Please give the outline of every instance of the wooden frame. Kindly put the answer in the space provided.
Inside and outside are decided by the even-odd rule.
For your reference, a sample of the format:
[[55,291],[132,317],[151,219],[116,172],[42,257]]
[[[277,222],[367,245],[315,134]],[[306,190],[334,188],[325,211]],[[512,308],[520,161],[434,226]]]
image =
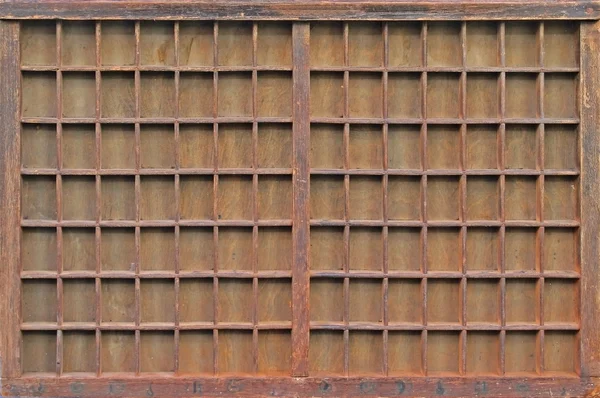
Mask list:
[[[598,169],[600,105],[600,3],[596,1],[540,1],[524,3],[504,1],[486,2],[437,1],[403,2],[377,1],[370,2],[348,1],[324,4],[316,1],[297,2],[281,0],[227,4],[199,1],[162,2],[154,1],[114,1],[70,2],[66,1],[42,2],[17,1],[0,3],[0,85],[2,96],[0,107],[3,122],[0,128],[0,211],[2,215],[0,250],[0,279],[4,287],[0,295],[0,321],[3,325],[0,337],[0,365],[2,394],[13,396],[198,396],[202,395],[397,396],[463,396],[467,395],[540,396],[584,396],[600,383],[600,344],[596,330],[600,322],[600,304],[594,299],[597,295],[600,250],[598,221],[600,213],[595,202],[599,194],[600,173]],[[293,308],[291,377],[197,377],[136,374],[95,377],[21,375],[20,354],[21,321],[15,314],[20,314],[21,298],[20,252],[21,202],[21,75],[19,40],[20,21],[29,19],[88,20],[118,19],[213,20],[292,20],[293,64],[293,138],[294,158],[292,181],[294,187],[292,294]],[[579,120],[580,136],[580,232],[581,294],[579,335],[581,355],[578,375],[560,375],[533,377],[505,376],[498,377],[474,376],[373,377],[369,376],[319,377],[310,374],[308,361],[310,320],[308,304],[311,273],[309,266],[310,226],[330,225],[326,222],[310,219],[310,175],[308,152],[310,148],[310,59],[309,20],[355,20],[383,21],[408,20],[494,20],[507,21],[520,19],[545,20],[562,19],[580,22]],[[480,69],[480,72],[505,74],[506,67]],[[347,87],[350,73],[363,71],[346,66],[343,73]],[[570,223],[557,221],[551,227],[573,227]],[[467,74],[467,69],[459,66],[450,72]],[[319,122],[338,123],[334,118],[323,117]],[[444,224],[439,226],[467,228],[465,224]],[[375,273],[364,272],[363,277],[376,277]],[[320,276],[329,277],[336,275],[322,271]],[[540,67],[534,71],[544,74],[548,70]],[[466,279],[461,286],[466,291]]]

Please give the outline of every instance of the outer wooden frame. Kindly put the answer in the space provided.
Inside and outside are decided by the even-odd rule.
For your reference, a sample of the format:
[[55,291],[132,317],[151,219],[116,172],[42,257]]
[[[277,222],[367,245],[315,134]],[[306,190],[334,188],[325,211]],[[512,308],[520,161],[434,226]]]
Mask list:
[[[0,49],[0,214],[0,386],[3,396],[90,396],[174,397],[207,395],[334,396],[454,396],[477,395],[500,396],[583,396],[600,384],[600,339],[597,334],[600,323],[599,265],[600,177],[600,23],[600,1],[534,1],[530,2],[496,1],[423,0],[415,2],[367,1],[352,0],[325,2],[314,0],[238,1],[234,3],[220,3],[206,0],[146,1],[95,0],[83,2],[20,0],[0,3]],[[20,216],[20,121],[19,22],[9,19],[35,19],[40,18],[77,19],[298,19],[425,20],[563,19],[592,20],[581,24],[581,201],[582,270],[581,377],[548,378],[481,377],[331,378],[298,377],[276,378],[253,377],[243,378],[135,377],[124,378],[20,377],[20,335],[18,315],[20,311],[19,245]],[[309,117],[308,112],[308,23],[296,23],[293,28],[294,46],[294,190],[294,255],[295,259],[293,293],[295,322],[308,326],[308,270],[301,258],[306,258],[308,247],[308,226],[298,220],[307,220],[308,182],[308,165],[304,155],[308,146]],[[293,375],[307,376],[308,329],[295,327],[293,337]]]

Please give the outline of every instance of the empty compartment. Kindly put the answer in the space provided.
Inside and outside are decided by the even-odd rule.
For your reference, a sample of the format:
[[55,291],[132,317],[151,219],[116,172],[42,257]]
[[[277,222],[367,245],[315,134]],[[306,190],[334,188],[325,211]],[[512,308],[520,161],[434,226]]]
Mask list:
[[420,73],[390,73],[388,76],[388,87],[387,92],[388,100],[388,117],[395,118],[422,118],[422,85]]
[[21,309],[21,314],[22,322],[26,323],[31,322],[42,322],[57,323],[57,282],[53,279],[40,279],[38,280],[22,280]]
[[66,176],[62,178],[62,217],[66,220],[96,220],[96,178],[92,176]]
[[257,93],[256,114],[260,117],[292,117],[292,74],[288,72],[259,72],[257,79]]
[[54,176],[23,176],[21,190],[21,215],[23,219],[34,219],[55,220],[57,216],[56,191],[56,181]]
[[544,371],[548,373],[578,373],[580,360],[578,335],[574,332],[566,331],[546,331],[544,335]]
[[579,114],[578,107],[579,96],[578,95],[578,74],[548,73],[544,74],[544,116],[550,118],[577,118]]
[[224,124],[219,125],[218,136],[218,168],[251,168],[253,164],[253,151],[249,149],[252,148],[252,126],[249,124]]
[[212,375],[214,370],[214,339],[212,330],[196,330],[192,331],[180,331],[179,337],[178,372],[184,374],[203,374]]
[[500,235],[498,229],[482,228],[469,228],[467,233],[466,252],[466,267],[468,271],[499,271],[500,243]]
[[175,189],[174,178],[171,176],[143,176],[140,180],[141,197],[140,204],[140,219],[145,220],[164,220],[175,219],[176,208],[175,195]]
[[392,220],[421,220],[422,197],[421,192],[421,177],[399,176],[388,176],[388,218]]
[[101,76],[101,116],[105,118],[132,118],[136,116],[136,100],[134,74],[130,72],[103,72]]
[[310,185],[310,213],[311,219],[322,219],[339,220],[344,219],[345,209],[345,201],[344,178],[336,176],[318,176],[312,175]]
[[158,322],[175,323],[175,288],[173,279],[142,279],[140,282],[140,322],[145,323]]
[[544,183],[544,218],[547,220],[577,220],[579,217],[578,211],[579,203],[579,182],[577,177],[546,176]]
[[343,332],[339,331],[311,331],[310,335],[309,352],[309,374],[314,375],[342,375],[344,371],[344,339]]
[[381,176],[351,176],[349,187],[349,219],[378,220],[383,218],[383,186]]
[[437,375],[458,374],[460,370],[461,357],[460,336],[459,332],[427,332],[427,371],[429,375]]
[[537,178],[528,176],[506,176],[505,183],[505,218],[508,220],[535,220],[537,216],[537,205],[538,201],[537,188]]
[[381,228],[370,228],[354,227],[350,229],[349,246],[349,270],[360,270],[381,271],[383,264],[383,237]]
[[292,355],[291,332],[283,330],[267,330],[258,332],[258,372],[267,375],[290,376],[291,372],[291,359]]
[[535,22],[519,22],[507,22],[505,25],[505,61],[507,66],[512,67],[526,67],[537,66],[539,62],[538,30],[539,24]]
[[335,66],[339,66],[344,64],[344,30],[343,23],[339,22],[326,22],[320,21],[317,23],[312,23],[310,29],[310,64],[312,67]]
[[466,64],[470,67],[488,67],[497,66],[499,62],[499,51],[498,24],[487,21],[485,22],[475,21],[467,23],[466,32]]
[[286,175],[265,175],[258,178],[258,191],[257,195],[258,207],[258,219],[292,219],[292,213],[293,188],[290,176]]
[[462,299],[460,291],[461,284],[460,280],[444,279],[427,279],[427,322],[430,324],[440,323],[447,324],[451,323],[456,324],[461,322],[461,311],[462,306],[461,303]]
[[218,77],[218,116],[252,116],[253,112],[252,89],[252,78],[251,73],[245,72],[221,72]]
[[180,208],[179,210],[181,219],[201,220],[202,219],[213,219],[214,194],[213,189],[214,185],[213,176],[195,175],[187,175],[185,176],[180,176],[180,197],[179,202]]
[[348,165],[350,169],[381,169],[383,166],[383,144],[382,127],[378,125],[355,125],[350,128],[349,134]]
[[179,117],[212,117],[214,114],[215,101],[214,100],[214,78],[212,73],[181,73],[180,76],[178,97],[179,113]]
[[271,228],[260,228],[258,232],[257,266],[258,270],[290,270],[292,267],[292,233],[291,228],[285,227],[275,227]]
[[[310,111],[311,117],[327,117],[340,118],[345,116],[345,86],[342,73],[330,72],[312,72],[310,83]],[[360,95],[360,91],[358,91],[357,96]]]
[[500,324],[500,284],[499,280],[487,279],[470,279],[467,284],[467,298],[466,302],[467,316],[467,324]]
[[189,322],[214,322],[214,294],[213,296],[214,287],[212,278],[200,279],[186,279],[180,279],[179,294],[179,321],[184,323]]
[[143,228],[140,232],[140,269],[143,271],[174,271],[176,259],[175,242],[175,234],[173,228]]
[[460,198],[459,179],[456,177],[429,177],[427,183],[427,220],[459,220]]
[[498,127],[494,125],[468,125],[466,135],[466,161],[465,168],[470,169],[497,169],[499,165]]
[[458,22],[430,22],[427,26],[427,66],[457,66],[462,65],[461,30],[461,24]]
[[248,271],[252,270],[253,256],[253,237],[251,228],[233,227],[227,228],[219,228],[218,247],[218,270],[244,270]]
[[134,169],[136,166],[136,157],[135,148],[136,142],[134,126],[130,125],[111,124],[102,126],[101,139],[101,167],[104,169],[120,168],[121,169]]
[[499,180],[498,177],[468,176],[467,183],[466,216],[468,220],[495,220],[499,218],[500,208]]
[[579,323],[579,318],[580,298],[578,280],[550,279],[545,279],[544,284],[544,320],[545,324],[558,323]]
[[253,304],[253,288],[251,279],[225,279],[221,278],[219,281],[218,290],[219,322],[252,322]]
[[432,73],[427,76],[427,101],[426,116],[429,118],[456,118],[461,117],[459,88],[460,84],[460,74],[454,73]]
[[291,168],[292,164],[292,126],[289,124],[267,123],[265,124],[259,124],[258,128],[257,147],[256,154],[258,168]]
[[210,66],[214,65],[214,29],[213,22],[191,21],[179,22],[179,63],[183,66]]
[[51,20],[47,21],[38,21],[25,21],[21,23],[20,32],[20,56],[22,65],[57,65],[56,55],[57,51],[56,46],[56,22]]
[[506,374],[513,375],[521,374],[522,375],[528,374],[532,375],[536,374],[537,366],[537,359],[539,355],[539,351],[537,345],[537,332],[531,332],[511,331],[506,333],[505,342],[505,368]]
[[388,125],[388,169],[421,169],[422,165],[421,130],[421,126],[415,125]]
[[536,251],[537,249],[537,230],[534,228],[506,228],[505,233],[504,261],[506,271],[518,271],[533,270],[537,269]]
[[421,232],[421,228],[388,228],[388,269],[394,271],[422,271],[422,260],[423,254]]
[[124,322],[131,323],[135,322],[136,314],[135,281],[132,279],[111,280],[102,280],[101,293],[102,323],[120,323]]
[[579,238],[577,230],[570,229],[550,228],[545,228],[544,235],[543,271],[579,271]]
[[536,169],[538,153],[537,125],[507,125],[505,135],[505,167],[508,169]]
[[161,117],[175,117],[175,112],[177,99],[175,96],[175,77],[173,73],[165,72],[142,72],[140,76],[140,116],[144,118]]
[[63,334],[63,349],[62,358],[63,356],[62,369],[63,373],[88,372],[86,373],[96,372],[96,351],[95,332],[91,331],[65,331]]
[[57,89],[56,74],[53,72],[22,72],[21,112],[23,117],[57,117]]
[[350,22],[348,25],[348,58],[350,66],[359,66],[378,67],[383,64],[383,29],[381,22],[364,22]]
[[423,301],[424,297],[422,292],[420,279],[390,279],[388,283],[388,322],[392,323],[413,324],[422,324],[423,320]]
[[418,22],[409,22],[404,21],[400,22],[394,22],[388,23],[388,65],[391,67],[399,67],[418,66],[422,65],[422,38],[421,34],[422,28],[422,24]]
[[215,153],[213,131],[213,124],[200,124],[198,125],[179,125],[179,160],[181,168],[214,168]]
[[273,66],[292,66],[292,24],[287,22],[259,22],[257,32],[257,39],[256,60],[258,65]]
[[506,73],[505,116],[508,118],[535,118],[540,116],[539,107],[539,103],[537,74],[515,73]]
[[21,369],[23,373],[55,373],[57,370],[57,357],[56,359],[57,348],[56,344],[57,338],[55,331],[26,331],[22,332]]
[[133,21],[103,21],[101,27],[101,57],[102,65],[120,65],[118,66],[133,65],[135,62],[136,50],[135,25]]
[[467,373],[471,374],[486,375],[498,375],[500,372],[500,338],[498,332],[470,332],[467,334],[466,355],[466,361]]
[[251,22],[246,21],[220,22],[218,26],[218,39],[217,43],[218,49],[218,65],[235,66],[248,65],[252,65],[253,61],[253,27]]
[[257,311],[259,323],[280,322],[292,322],[292,284],[290,279],[261,279],[258,283],[258,296]]
[[254,372],[253,335],[251,330],[225,330],[219,332],[218,359],[217,357],[218,371],[221,374],[248,374]]
[[350,73],[349,78],[348,96],[349,116],[354,117],[379,118],[383,117],[383,103],[382,96],[383,92],[382,77],[381,73]]
[[57,271],[57,240],[56,229],[52,228],[23,228],[22,230],[20,247],[21,251],[21,264],[23,271]]
[[184,228],[180,228],[179,243],[179,267],[180,271],[201,271],[214,269],[215,263],[215,248],[213,228]]
[[446,125],[437,126],[428,126],[427,131],[427,169],[460,169],[461,143],[461,137],[460,126]]
[[539,316],[540,298],[536,280],[532,279],[507,279],[506,284],[505,304],[506,324],[537,324],[539,321]]
[[579,169],[579,132],[577,126],[565,125],[544,125],[544,169],[558,169],[575,170]]
[[310,282],[310,320],[313,322],[324,322],[328,323],[341,322],[344,320],[344,290],[343,279],[323,278],[313,278]]
[[100,247],[101,271],[135,271],[136,265],[135,230],[133,228],[129,229],[125,228],[103,228],[101,234],[101,245]]
[[95,23],[91,21],[62,21],[62,27],[61,36],[62,40],[61,49],[62,50],[61,59],[62,65],[73,66],[96,66],[96,36],[95,38],[96,27]]
[[343,270],[345,261],[344,242],[344,232],[343,228],[331,227],[311,227],[310,232],[310,266],[311,270]]
[[62,91],[62,116],[67,118],[72,117],[86,117],[90,118],[96,116],[96,87],[95,74],[92,72],[79,72],[75,73],[71,72],[64,72],[62,79],[63,86]]
[[175,168],[176,164],[175,153],[175,139],[174,126],[170,125],[150,124],[145,125],[141,125],[140,132],[140,156],[142,168]]
[[453,228],[430,228],[427,232],[427,271],[460,271],[462,266],[462,256],[460,230]]
[[499,74],[489,73],[469,73],[467,79],[466,111],[468,118],[496,118],[498,115],[500,97],[498,87]]
[[140,372],[173,372],[175,369],[175,345],[173,332],[169,331],[145,331],[140,333],[140,351],[139,356]]
[[548,67],[577,67],[579,64],[579,43],[580,37],[579,28],[579,24],[572,21],[544,21],[544,64]]
[[132,373],[136,371],[135,348],[135,336],[134,332],[118,331],[103,331],[101,337],[101,369],[102,373],[112,373],[121,372]]
[[96,134],[94,125],[62,125],[62,136],[61,140],[62,146],[62,158],[63,168],[72,169],[96,169]]
[[24,124],[21,131],[21,164],[23,168],[51,168],[53,169],[57,167],[56,130],[56,126],[43,124],[42,125]]
[[311,168],[320,168],[343,169],[345,162],[344,131],[344,126],[336,124],[311,124],[310,133],[310,164]]
[[383,334],[379,331],[353,331],[349,333],[349,373],[352,375],[372,376],[377,375],[382,376],[384,371],[383,346]]
[[96,241],[95,230],[92,228],[63,228],[62,233],[62,259],[63,271],[77,271],[75,270],[95,271],[96,267]]
[[405,331],[388,331],[388,374],[392,376],[421,375],[423,370],[422,365],[422,339],[421,332]]
[[251,220],[253,217],[253,211],[254,203],[252,192],[252,176],[219,176],[217,195],[217,218],[227,220]]
[[165,21],[142,21],[140,24],[140,40],[139,44],[140,60],[142,65],[162,66],[165,65],[175,65],[175,49],[174,26],[173,22]]

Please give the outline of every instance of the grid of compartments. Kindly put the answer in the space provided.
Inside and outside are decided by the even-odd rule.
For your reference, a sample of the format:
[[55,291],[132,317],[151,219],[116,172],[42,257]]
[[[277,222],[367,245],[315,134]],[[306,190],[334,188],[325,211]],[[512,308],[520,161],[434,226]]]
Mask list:
[[167,372],[178,374],[291,374],[292,130],[292,57],[291,24],[274,22],[153,22],[35,21],[21,24],[22,104],[22,271],[22,372],[46,375]]
[[310,138],[310,335],[309,366],[311,375],[551,375],[579,373],[579,108],[578,104],[579,32],[577,24],[561,22],[440,22],[418,23],[390,22],[317,23],[311,25],[310,50],[311,115]]

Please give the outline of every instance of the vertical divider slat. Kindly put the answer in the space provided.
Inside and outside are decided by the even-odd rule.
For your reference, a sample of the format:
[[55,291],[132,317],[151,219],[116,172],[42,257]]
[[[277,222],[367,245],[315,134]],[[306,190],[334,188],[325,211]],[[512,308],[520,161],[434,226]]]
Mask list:
[[95,63],[96,67],[95,76],[95,115],[96,119],[95,126],[96,188],[96,215],[95,242],[96,267],[95,290],[95,309],[96,331],[95,335],[96,351],[96,375],[100,376],[102,367],[101,360],[101,342],[100,321],[102,312],[101,289],[101,280],[99,275],[102,271],[101,262],[101,229],[99,225],[101,218],[101,179],[100,175],[101,163],[101,126],[100,122],[101,110],[101,74],[100,70],[101,62],[100,54],[101,50],[101,23],[97,21],[95,24]]
[[[218,72],[216,68],[218,64],[218,22],[213,22],[213,65],[214,69],[213,76],[213,117],[215,121],[213,125],[213,159],[214,165],[213,188],[213,220],[218,221],[218,211],[217,202],[219,177],[217,173],[218,169],[218,124],[216,121],[218,114]],[[219,318],[218,282],[219,258],[218,252],[219,227],[214,225],[213,230],[214,269],[213,286],[214,323],[213,336],[213,370],[216,375],[219,369],[218,365],[218,330],[217,326]]]
[[[539,230],[539,236],[540,242],[538,246],[539,269],[540,275],[538,287],[539,287],[540,313],[540,329],[538,342],[539,346],[538,371],[544,373],[544,290],[545,286],[544,269],[544,252],[545,230],[544,224],[545,220],[544,212],[545,202],[544,150],[544,124],[540,123],[537,130],[538,138],[538,169],[540,173],[539,205],[540,211],[540,221],[543,223]],[[538,100],[538,116],[542,121],[545,117],[544,104],[544,84],[545,76],[543,71],[538,74],[537,94]],[[540,67],[543,69],[545,64],[544,59],[544,23],[540,22],[538,26],[538,34],[537,47]]]
[[498,150],[499,167],[501,172],[500,181],[500,215],[502,224],[500,228],[500,249],[499,260],[501,276],[500,283],[500,317],[501,327],[499,347],[500,353],[499,363],[501,376],[505,374],[506,309],[506,279],[504,275],[506,271],[505,260],[505,241],[506,229],[505,225],[506,217],[506,190],[505,171],[506,167],[505,154],[506,132],[505,116],[506,104],[506,72],[505,70],[506,64],[505,25],[502,21],[498,27],[499,55],[498,59],[501,67],[499,90],[500,94],[500,118],[502,122],[499,127]]
[[295,22],[292,29],[293,43],[293,193],[293,244],[292,297],[292,376],[308,376],[309,333],[309,254],[309,159],[308,155],[310,147],[310,122],[309,118],[310,84],[309,53],[310,24],[306,22]]
[[258,186],[259,178],[257,172],[258,163],[257,158],[258,135],[257,112],[258,105],[257,98],[257,86],[258,82],[257,69],[257,44],[258,26],[257,22],[253,22],[252,31],[252,133],[252,163],[253,173],[252,184],[253,216],[252,239],[252,271],[254,275],[252,281],[253,288],[252,307],[253,311],[252,315],[253,329],[252,339],[253,361],[254,372],[258,372],[258,331],[257,327],[258,321],[258,279],[256,276],[258,268],[257,260],[258,254]]
[[58,68],[56,73],[57,115],[57,163],[56,190],[57,218],[59,225],[57,229],[57,253],[58,257],[57,262],[58,271],[57,284],[57,298],[58,302],[57,309],[58,326],[57,337],[57,362],[57,374],[61,376],[63,368],[63,334],[62,336],[64,306],[63,299],[63,280],[62,278],[63,268],[62,264],[63,254],[62,225],[61,227],[63,210],[62,199],[63,195],[62,188],[62,116],[63,112],[62,99],[62,61],[61,63],[62,22],[56,21],[56,60]]
[[[427,261],[428,231],[427,198],[428,166],[427,157],[427,73],[426,69],[422,72],[421,83],[421,104],[423,123],[421,127],[421,163],[423,172],[422,183],[422,214],[424,225],[422,231],[422,271],[424,275],[422,282],[423,313],[422,314],[424,329],[421,340],[422,344],[421,350],[423,375],[428,375],[427,356],[428,322],[427,317],[428,312],[427,307],[427,274],[428,270]],[[421,43],[422,47],[421,58],[421,65],[426,68],[427,66],[427,22],[423,22],[421,26]]]
[[466,250],[467,235],[468,231],[465,224],[467,221],[467,203],[466,146],[467,125],[464,121],[467,116],[467,83],[466,60],[466,31],[467,27],[466,22],[462,22],[460,33],[461,57],[462,72],[460,78],[459,98],[460,102],[460,117],[463,119],[463,123],[460,127],[460,158],[461,178],[460,217],[463,224],[461,228],[461,270],[462,274],[461,287],[461,305],[460,303],[462,329],[460,337],[460,345],[459,349],[460,357],[460,367],[459,371],[463,376],[466,372],[467,362],[466,350],[467,346],[467,333],[466,329],[467,321],[467,279]]
[[179,92],[180,88],[180,70],[179,47],[179,22],[175,22],[173,32],[174,36],[175,58],[175,64],[176,68],[174,77],[175,91],[175,117],[174,130],[175,152],[175,165],[176,171],[174,184],[175,192],[176,219],[175,232],[175,284],[174,288],[175,300],[175,320],[174,343],[174,369],[175,373],[179,373],[179,368],[180,336],[179,332],[180,318],[180,281],[179,277],[180,271],[180,224],[181,215],[180,164],[180,126],[179,122],[180,114]]
[[388,332],[387,328],[389,321],[388,301],[389,295],[389,280],[387,277],[389,270],[389,231],[388,222],[389,218],[388,211],[389,201],[388,197],[389,193],[389,177],[388,173],[389,163],[388,130],[388,77],[389,55],[389,44],[388,23],[384,22],[382,27],[383,37],[384,57],[383,61],[384,65],[383,80],[383,116],[384,120],[383,129],[383,166],[384,170],[383,181],[383,219],[384,223],[383,232],[383,271],[384,275],[383,282],[383,323],[384,327],[383,336],[383,375],[388,376]]
[[140,222],[140,205],[141,201],[140,172],[141,159],[140,148],[140,124],[139,122],[141,110],[140,85],[141,87],[140,74],[140,22],[135,22],[135,70],[134,74],[135,94],[135,179],[135,210],[136,216],[135,239],[136,257],[135,280],[135,326],[136,324],[135,338],[136,374],[140,374],[141,360],[140,326],[141,318],[140,276],[140,241],[141,237]]
[[[349,114],[349,28],[348,22],[344,22],[343,26],[344,66],[344,75],[343,79],[344,93],[344,103],[343,116],[346,120],[344,127],[344,166],[346,173],[344,176],[344,216],[345,220],[344,237],[344,247],[346,260],[344,266],[344,271],[347,276],[350,271],[350,203],[349,195],[350,175],[348,174],[349,166],[350,126],[348,122]],[[343,291],[344,303],[344,375],[349,376],[349,339],[350,299],[349,295],[350,291],[350,279],[346,276],[344,279]]]

